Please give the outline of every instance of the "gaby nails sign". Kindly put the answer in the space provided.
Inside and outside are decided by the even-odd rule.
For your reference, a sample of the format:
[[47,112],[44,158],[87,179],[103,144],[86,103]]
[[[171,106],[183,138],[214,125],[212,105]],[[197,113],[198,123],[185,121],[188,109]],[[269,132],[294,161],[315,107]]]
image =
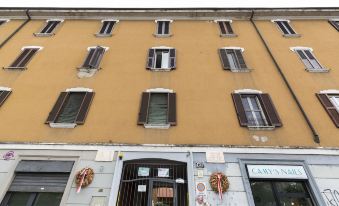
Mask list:
[[300,166],[280,165],[247,165],[247,167],[248,173],[250,178],[262,178],[266,179],[270,178],[289,179],[308,179],[307,175],[303,167],[304,166]]

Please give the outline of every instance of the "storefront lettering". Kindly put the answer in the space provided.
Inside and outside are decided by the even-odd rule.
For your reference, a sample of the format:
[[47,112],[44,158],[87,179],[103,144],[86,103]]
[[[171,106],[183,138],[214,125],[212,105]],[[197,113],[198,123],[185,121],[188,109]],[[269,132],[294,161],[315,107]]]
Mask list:
[[252,171],[254,174],[267,175],[301,175],[303,174],[301,170],[299,169],[276,169],[262,168],[264,169],[257,168],[253,168]]
[[326,202],[327,206],[339,206],[339,192],[336,190],[328,189],[324,189],[322,192],[323,195]]

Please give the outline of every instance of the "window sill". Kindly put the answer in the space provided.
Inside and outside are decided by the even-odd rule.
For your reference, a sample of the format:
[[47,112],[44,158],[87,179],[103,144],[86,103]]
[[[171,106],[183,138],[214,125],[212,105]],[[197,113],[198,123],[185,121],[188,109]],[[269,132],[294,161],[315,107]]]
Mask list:
[[252,71],[253,70],[248,68],[245,68],[241,69],[230,69],[231,72],[238,73],[247,73]]
[[233,38],[239,36],[236,34],[220,34],[220,37]]
[[53,36],[56,34],[54,33],[33,33],[34,36],[39,37],[46,37]]
[[66,128],[68,129],[75,128],[77,124],[73,123],[49,123],[49,126],[52,128]]
[[88,72],[89,73],[93,71],[96,71],[102,68],[97,69],[99,68],[94,68],[80,67],[76,68],[79,70],[77,71],[84,72]]
[[169,124],[144,124],[144,128],[149,129],[169,129],[171,125]]
[[172,34],[154,34],[153,33],[154,37],[163,38],[167,38],[172,36]]
[[28,68],[26,67],[3,67],[3,69],[14,70],[25,70]]
[[156,72],[168,72],[172,70],[172,68],[152,68],[149,70]]
[[247,126],[249,130],[274,130],[275,128],[275,126]]
[[112,34],[100,34],[98,33],[93,35],[97,36],[95,37],[112,37]]
[[306,71],[312,73],[327,73],[331,70],[326,68],[319,69],[309,68],[305,68]]
[[297,38],[301,37],[301,34],[283,34],[283,37],[290,38]]

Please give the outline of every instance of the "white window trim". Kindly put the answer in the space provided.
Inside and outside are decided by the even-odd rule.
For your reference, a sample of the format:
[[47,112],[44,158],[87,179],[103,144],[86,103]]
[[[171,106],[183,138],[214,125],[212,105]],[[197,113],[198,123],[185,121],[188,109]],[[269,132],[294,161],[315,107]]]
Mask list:
[[160,21],[166,21],[172,23],[174,21],[170,19],[158,19],[154,21],[156,22],[154,23],[156,23]]
[[238,90],[234,90],[234,93],[239,94],[262,94],[263,92],[259,90],[249,89],[242,89]]
[[74,128],[78,125],[75,123],[49,123],[49,126],[52,128],[62,128],[69,129]]
[[151,49],[174,49],[174,47],[162,46],[159,46],[155,47],[151,47]]
[[329,19],[329,21],[339,21],[338,17],[337,19]]
[[308,50],[312,52],[313,52],[313,49],[311,47],[297,46],[295,47],[290,47],[290,48],[291,51],[296,52],[298,50]]
[[271,22],[276,23],[274,22],[280,21],[284,21],[290,23],[290,20],[286,19],[272,19]]
[[171,125],[169,124],[146,124],[148,123],[144,124],[144,128],[149,129],[169,129]]
[[0,91],[12,91],[12,89],[8,87],[1,87],[0,85]]
[[11,20],[9,19],[0,19],[0,21],[5,21],[3,22],[7,23]]
[[64,19],[50,19],[46,20],[46,22],[53,21],[60,21],[60,23],[64,22]]
[[20,49],[23,51],[26,49],[38,49],[39,52],[41,50],[45,47],[39,46],[25,46]]
[[323,90],[318,93],[325,94],[339,94],[339,90],[334,89],[331,89],[327,90]]
[[115,21],[113,22],[117,23],[120,21],[117,19],[104,19],[100,21],[103,22],[101,23],[108,21]]
[[89,50],[94,49],[98,47],[101,47],[105,49],[105,52],[109,50],[109,47],[108,47],[97,45],[98,46],[93,46],[87,47],[87,51],[91,51]]
[[221,22],[228,22],[232,23],[234,21],[230,19],[217,19],[213,21],[216,23]]
[[242,53],[243,51],[244,53],[245,49],[241,47],[236,47],[230,46],[232,47],[222,47],[219,49],[228,49],[237,50],[241,50]]
[[152,89],[147,89],[146,92],[153,93],[174,93],[174,91],[170,89],[160,88],[150,88]]
[[64,91],[68,92],[93,92],[93,89],[86,88],[82,87],[76,87],[72,88],[69,88]]

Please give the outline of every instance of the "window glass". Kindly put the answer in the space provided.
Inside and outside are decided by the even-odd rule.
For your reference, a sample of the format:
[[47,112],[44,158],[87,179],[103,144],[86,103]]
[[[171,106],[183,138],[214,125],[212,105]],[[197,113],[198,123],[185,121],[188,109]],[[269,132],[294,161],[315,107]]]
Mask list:
[[329,98],[334,106],[335,106],[338,111],[339,111],[339,95],[330,95]]
[[246,117],[248,121],[249,126],[266,126],[267,124],[264,114],[257,96],[255,95],[242,95],[241,99],[242,99],[243,106],[245,111]]
[[156,50],[155,63],[155,68],[162,68],[166,69],[170,67],[169,62],[169,50],[158,49]]
[[240,67],[237,65],[235,53],[233,52],[227,52],[227,57],[230,64],[230,68],[233,69],[237,69]]
[[32,206],[59,206],[63,194],[61,193],[39,193],[37,196],[36,200],[34,201],[34,205]]
[[150,100],[150,102],[148,114],[148,124],[167,124],[168,104],[168,94],[166,93],[151,93]]
[[26,206],[26,205],[28,202],[30,198],[31,194],[32,193],[20,192],[14,192],[16,193],[12,193],[10,198],[6,206]]
[[251,188],[253,197],[255,204],[255,206],[275,206],[277,205],[276,200],[275,200],[273,191],[272,186],[270,182],[261,182],[255,181],[257,182],[251,182]]
[[70,93],[65,101],[64,105],[59,114],[55,122],[60,123],[74,123],[75,121],[80,108],[81,104],[86,93],[84,92],[73,92],[71,93]]
[[157,34],[169,34],[169,23],[171,22],[167,21],[158,21],[157,24],[158,26],[157,30]]

